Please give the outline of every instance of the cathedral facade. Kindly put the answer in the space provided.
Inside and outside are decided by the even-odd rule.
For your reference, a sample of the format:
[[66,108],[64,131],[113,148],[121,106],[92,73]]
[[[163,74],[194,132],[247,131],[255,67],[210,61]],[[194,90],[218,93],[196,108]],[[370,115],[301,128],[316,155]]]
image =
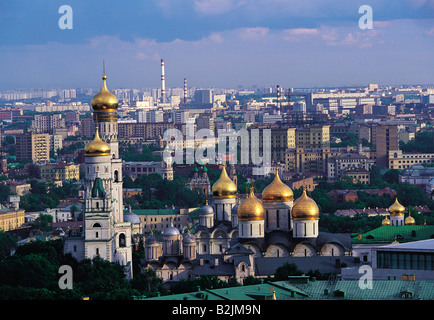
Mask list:
[[[256,269],[255,260],[270,258],[330,256],[340,257],[351,255],[351,240],[348,235],[324,233],[318,231],[319,215],[319,208],[313,199],[309,197],[305,187],[301,196],[294,201],[293,191],[280,179],[278,170],[272,183],[264,189],[261,195],[256,195],[252,186],[246,199],[242,201],[238,196],[235,183],[231,180],[223,166],[220,177],[212,186],[210,203],[206,202],[199,214],[199,224],[193,229],[183,233],[172,226],[163,232],[163,239],[159,241],[154,235],[145,240],[145,251],[159,254],[147,254],[142,267],[152,267],[163,280],[176,280],[195,277],[202,274],[214,274],[224,279],[234,275],[240,283],[246,276],[255,276]],[[177,244],[168,256],[165,241],[170,235]]]
[[96,127],[94,139],[85,146],[84,181],[84,196],[83,217],[84,221],[83,232],[66,235],[64,246],[64,252],[69,253],[79,261],[85,258],[91,258],[98,256],[110,262],[117,262],[124,267],[127,278],[132,279],[132,251],[131,247],[132,231],[132,223],[124,220],[124,211],[122,187],[122,161],[119,157],[117,112],[118,102],[117,97],[106,88],[106,75],[102,75],[103,85],[101,91],[93,97],[91,104],[93,111],[93,116]]

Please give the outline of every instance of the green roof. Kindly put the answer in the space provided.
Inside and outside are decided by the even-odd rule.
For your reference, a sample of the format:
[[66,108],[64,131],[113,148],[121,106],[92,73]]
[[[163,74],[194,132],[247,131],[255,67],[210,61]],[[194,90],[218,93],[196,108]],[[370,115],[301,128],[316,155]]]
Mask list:
[[[245,286],[240,286],[216,289],[211,289],[199,290],[195,292],[186,293],[149,298],[145,300],[272,300],[273,294],[273,289],[275,292],[276,300],[288,300],[300,298],[305,298],[307,295],[297,288],[289,284],[282,286],[277,283],[266,282],[261,284]],[[141,299],[140,297],[136,297],[136,299]]]
[[291,281],[285,281],[267,282],[255,285],[231,287],[227,288],[199,290],[194,292],[148,298],[140,297],[132,297],[138,300],[175,300],[179,301],[184,300],[271,300],[274,289],[277,300],[352,300],[434,300],[434,281],[430,280],[419,281],[417,280],[410,281],[398,280],[373,280],[372,288],[360,289],[359,280],[322,280],[298,282]]
[[434,225],[403,225],[401,226],[382,226],[365,233],[361,234],[361,240],[358,239],[358,234],[352,237],[352,244],[363,244],[386,243],[392,243],[397,236],[397,241],[401,243],[413,241],[423,240],[430,239],[434,237]]
[[166,208],[162,209],[132,209],[132,212],[138,215],[172,215],[179,214],[179,210],[171,208]]
[[[339,300],[343,299],[348,300],[407,300],[402,295],[407,292],[413,293],[411,297],[407,297],[407,299],[424,300],[434,300],[434,281],[430,280],[416,280],[412,281],[396,280],[373,280],[372,284],[372,288],[361,289],[359,285],[359,280],[338,280],[334,282],[326,281],[311,281],[307,284],[296,284],[298,288],[309,294],[310,299],[317,300]],[[284,283],[288,281],[281,281]]]

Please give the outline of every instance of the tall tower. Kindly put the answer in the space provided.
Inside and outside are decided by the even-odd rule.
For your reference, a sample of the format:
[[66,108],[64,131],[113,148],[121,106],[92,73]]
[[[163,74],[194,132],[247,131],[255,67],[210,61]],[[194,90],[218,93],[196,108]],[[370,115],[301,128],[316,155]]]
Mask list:
[[161,59],[161,103],[165,103],[166,102],[166,98],[165,81],[165,74],[164,59]]
[[[122,159],[119,159],[117,112],[118,102],[117,97],[107,89],[106,82],[107,77],[104,73],[102,90],[95,95],[91,102],[96,130],[95,139],[85,147],[85,210],[84,214],[85,220],[85,256],[90,257],[98,253],[108,261],[116,261],[125,266],[127,277],[132,278],[132,254],[131,245],[132,227],[130,222],[124,222],[123,213],[124,209],[122,187]],[[98,233],[94,228],[102,228]]]
[[111,175],[113,187],[112,193],[113,201],[113,206],[115,218],[115,222],[123,222],[123,204],[122,181],[122,159],[119,159],[118,127],[117,118],[118,101],[115,95],[110,92],[107,88],[106,81],[107,78],[105,74],[102,76],[103,84],[101,91],[95,95],[91,102],[94,122],[99,132],[100,138],[110,146],[111,166]]
[[132,222],[124,222],[123,216],[122,171],[122,161],[119,157],[117,134],[117,110],[118,102],[115,96],[107,90],[105,73],[102,78],[103,84],[101,91],[95,95],[91,102],[94,120],[96,126],[94,139],[85,146],[84,181],[84,205],[83,209],[84,219],[84,228],[83,232],[67,234],[64,245],[64,253],[70,253],[79,261],[85,258],[93,259],[96,255],[110,262],[116,262],[123,266],[125,274],[128,279],[132,279],[132,250],[131,246],[132,234]]
[[187,80],[188,79],[184,78],[184,104],[187,104],[188,99],[187,88]]

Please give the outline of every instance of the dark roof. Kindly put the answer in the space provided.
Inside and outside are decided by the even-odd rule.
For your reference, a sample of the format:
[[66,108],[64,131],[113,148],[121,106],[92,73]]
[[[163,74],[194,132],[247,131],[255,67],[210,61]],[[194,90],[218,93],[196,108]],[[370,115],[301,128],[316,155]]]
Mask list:
[[318,271],[324,274],[339,274],[342,267],[349,267],[359,265],[352,256],[341,256],[337,257],[329,256],[315,256],[311,257],[259,257],[255,258],[255,276],[264,276],[273,275],[279,267],[286,263],[292,263],[296,264],[298,269],[304,273],[308,273],[310,271]]

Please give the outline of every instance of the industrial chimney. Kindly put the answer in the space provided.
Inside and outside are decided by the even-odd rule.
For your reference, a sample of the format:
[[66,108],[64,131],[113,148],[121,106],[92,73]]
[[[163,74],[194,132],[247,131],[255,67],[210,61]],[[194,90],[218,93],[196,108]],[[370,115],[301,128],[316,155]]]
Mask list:
[[184,78],[184,104],[187,104],[187,80],[188,79]]
[[165,97],[166,93],[165,86],[165,80],[164,63],[164,59],[161,59],[161,93],[161,102],[164,103],[165,103],[166,99]]
[[280,87],[281,86],[277,85],[277,114],[280,115],[281,102],[280,101],[281,95],[280,91]]

